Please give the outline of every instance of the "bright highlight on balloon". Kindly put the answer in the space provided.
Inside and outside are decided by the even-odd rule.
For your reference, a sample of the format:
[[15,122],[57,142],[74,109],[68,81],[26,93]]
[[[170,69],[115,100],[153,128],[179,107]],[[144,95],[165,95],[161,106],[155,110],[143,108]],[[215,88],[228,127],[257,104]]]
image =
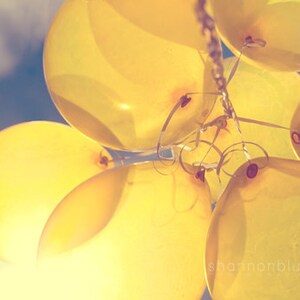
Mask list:
[[0,182],[0,258],[9,262],[21,264],[34,262],[36,258],[38,242],[45,223],[56,205],[72,190],[83,181],[101,172],[107,168],[103,165],[99,164],[100,152],[110,158],[109,154],[101,147],[66,125],[44,121],[25,123],[14,126],[0,132],[0,167],[1,171]]
[[296,299],[300,291],[298,283],[299,279],[300,265],[299,242],[300,244],[299,229],[300,197],[299,193],[300,179],[300,162],[289,160],[270,158],[267,164],[265,159],[252,160],[250,168],[248,163],[243,165],[232,179],[214,211],[208,234],[206,249],[206,268],[208,285],[214,299],[240,299],[244,300],[251,299],[281,299],[285,298]]
[[[179,31],[172,30],[169,37],[169,27],[162,26],[166,31],[162,33],[162,37],[144,30],[130,21],[136,15],[127,16],[133,2],[125,2],[119,6],[116,1],[92,0],[69,0],[64,3],[55,19],[50,30],[45,44],[44,63],[47,84],[52,98],[59,110],[68,122],[90,137],[104,145],[118,149],[142,150],[155,147],[163,124],[180,98],[188,93],[192,100],[188,105],[177,111],[164,137],[164,145],[172,144],[183,138],[201,125],[206,119],[214,104],[215,96],[207,94],[216,90],[211,78],[210,65],[206,60],[208,54],[199,54],[200,50],[175,41],[174,32],[178,32],[179,41],[183,36],[206,47],[200,33],[197,39],[194,33],[190,34],[191,25],[181,26]],[[137,22],[142,21],[152,27],[152,23],[149,21],[148,2],[143,1],[138,3],[137,12],[139,16]],[[162,16],[157,17],[156,27],[163,21],[170,26],[178,14],[168,13],[162,21]],[[186,4],[186,9],[182,11],[183,16],[187,14],[192,18],[190,2]],[[157,3],[159,10],[166,11],[165,4]]]
[[273,0],[269,1],[265,0],[238,0],[230,1],[230,6],[227,1],[219,0],[210,0],[215,21],[222,38],[226,45],[236,54],[243,53],[242,58],[248,62],[264,68],[291,72],[300,70],[300,48],[299,31],[297,26],[300,13],[300,0],[294,0],[289,1],[281,0]]
[[[204,289],[203,254],[204,241],[211,213],[209,187],[192,176],[188,176],[182,169],[178,169],[173,175],[163,176],[154,169],[152,162],[140,165],[134,165],[112,170],[96,176],[82,184],[64,199],[53,213],[46,226],[40,242],[40,261],[58,267],[61,273],[71,268],[81,278],[90,277],[89,293],[99,297],[112,300],[127,299],[200,299]],[[93,217],[98,214],[98,221]],[[117,202],[117,195],[121,197]],[[72,246],[77,247],[69,251]]]

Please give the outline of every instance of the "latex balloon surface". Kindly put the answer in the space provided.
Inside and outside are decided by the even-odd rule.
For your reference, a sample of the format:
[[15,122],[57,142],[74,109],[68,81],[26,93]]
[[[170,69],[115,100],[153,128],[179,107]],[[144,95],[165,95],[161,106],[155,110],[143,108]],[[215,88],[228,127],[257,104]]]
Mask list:
[[38,242],[46,221],[57,204],[76,186],[88,178],[103,171],[106,167],[99,164],[99,157],[100,151],[109,158],[109,154],[101,147],[66,125],[49,122],[32,122],[16,125],[0,132],[0,167],[1,171],[0,182],[0,258],[13,263],[30,263],[36,259]]
[[199,32],[200,26],[195,17],[195,12],[194,8],[197,0],[168,0],[164,1],[156,0],[150,2],[146,0],[131,0],[127,1],[117,0],[108,0],[109,3],[116,11],[129,20],[146,31],[165,39],[194,48],[198,50],[206,51],[206,44],[204,38]]
[[[233,121],[228,121],[227,128],[229,133],[223,132],[224,137],[217,140],[221,143],[225,143],[225,139],[230,140],[229,136],[231,136],[232,142],[236,143],[242,140],[255,143],[267,151],[269,156],[284,158],[294,159],[295,155],[291,146],[291,138],[288,129],[295,113],[300,103],[300,76],[296,74],[288,74],[281,72],[268,72],[246,64],[241,62],[238,69],[228,87],[229,94],[237,115],[240,119],[240,126],[242,135],[240,136]],[[251,147],[249,144],[249,153],[251,157],[264,156],[259,147]],[[233,59],[226,59],[225,66],[229,72],[233,63]],[[233,164],[234,159],[238,164],[238,155],[234,155],[231,162]],[[235,166],[231,169],[234,173],[238,166],[235,162]],[[271,127],[274,125],[285,127],[286,129]]]
[[60,300],[72,299],[76,300],[91,299],[99,299],[92,296],[87,289],[88,287],[87,282],[91,276],[85,278],[80,281],[76,280],[78,276],[71,267],[68,272],[64,272],[60,273],[60,269],[58,265],[55,269],[53,266],[32,267],[34,266],[18,266],[6,265],[1,267],[0,272],[1,287],[0,294],[1,299],[10,300],[28,299],[33,300],[51,300],[55,299]]
[[[220,159],[220,155],[216,150],[212,149],[210,154],[205,157],[211,142],[216,138],[214,145],[222,152],[232,145],[242,141],[254,143],[255,144],[245,144],[251,158],[263,156],[265,150],[270,156],[293,159],[297,157],[294,152],[291,142],[291,135],[289,130],[292,120],[299,121],[300,89],[300,76],[296,74],[289,74],[282,72],[275,72],[265,71],[249,65],[241,61],[236,72],[228,86],[229,97],[233,104],[237,115],[240,119],[241,135],[238,131],[234,120],[216,119],[224,114],[223,109],[221,104],[216,105],[206,122],[214,122],[214,125],[201,134],[200,139],[207,142],[201,142],[197,150],[189,151],[185,151],[182,155],[183,159],[189,163],[200,162],[204,158],[203,162],[207,164],[212,163],[217,163]],[[244,163],[246,158],[240,143],[228,150],[238,149],[226,157],[223,169],[230,174],[234,173],[240,165]],[[220,193],[220,187],[215,171],[206,173],[214,198]],[[236,61],[232,58],[228,58],[223,62],[228,75]],[[221,171],[222,188],[226,187],[230,177]],[[282,126],[287,129],[276,128],[271,125],[267,126],[265,123]],[[295,124],[294,127],[300,129],[299,124]],[[192,144],[186,145],[192,147]]]
[[[40,260],[54,268],[59,268],[62,275],[71,269],[78,277],[73,283],[84,281],[88,285],[87,289],[92,299],[106,298],[111,300],[124,299],[199,299],[204,290],[203,253],[204,242],[211,212],[209,190],[207,185],[187,174],[181,169],[168,176],[161,175],[153,167],[152,163],[128,166],[103,173],[85,182],[65,198],[53,213],[46,226],[40,242]],[[69,280],[67,275],[65,280]]]
[[[268,163],[264,159],[260,159],[252,161],[259,169],[252,165],[245,164],[237,171],[236,176],[232,179],[214,211],[207,238],[206,253],[206,268],[208,285],[214,299],[230,300],[239,299],[243,300],[252,299],[296,299],[300,293],[299,283],[300,260],[299,245],[300,241],[299,228],[300,198],[299,190],[300,182],[300,162],[296,161],[271,158]],[[261,165],[266,166],[260,170]]]
[[[164,123],[173,108],[185,94],[190,93],[191,100],[186,106],[179,109],[174,117],[164,138],[164,144],[171,144],[183,138],[203,123],[213,106],[215,97],[202,92],[215,92],[215,87],[212,81],[209,65],[206,61],[205,54],[200,54],[198,49],[185,45],[191,43],[179,40],[184,36],[189,40],[195,38],[195,30],[190,34],[190,26],[183,21],[180,32],[172,29],[172,35],[168,38],[170,28],[162,25],[176,22],[177,13],[167,13],[164,20],[160,14],[153,22],[154,33],[161,28],[163,32],[158,36],[131,22],[138,15],[137,23],[145,22],[145,26],[153,27],[148,12],[149,3],[145,1],[138,1],[136,15],[128,13],[134,2],[130,1],[80,0],[68,0],[62,6],[51,27],[45,44],[44,63],[46,79],[51,96],[61,113],[68,122],[90,137],[109,147],[120,149],[141,150],[155,147]],[[178,0],[180,7],[185,6],[186,10],[179,11],[179,15],[192,17],[190,1],[185,4]],[[155,5],[162,11],[166,11],[166,3],[161,4],[156,0]],[[199,33],[199,41],[206,47]],[[175,41],[177,36],[177,32],[179,41]]]
[[226,1],[220,0],[211,0],[211,4],[215,20],[219,31],[223,40],[230,49],[237,54],[242,50],[244,44],[250,40],[256,41],[243,49],[243,59],[252,64],[256,64],[263,67],[284,71],[300,71],[300,48],[299,31],[297,26],[300,13],[300,0],[285,1],[275,0],[235,0],[230,2],[230,6]]

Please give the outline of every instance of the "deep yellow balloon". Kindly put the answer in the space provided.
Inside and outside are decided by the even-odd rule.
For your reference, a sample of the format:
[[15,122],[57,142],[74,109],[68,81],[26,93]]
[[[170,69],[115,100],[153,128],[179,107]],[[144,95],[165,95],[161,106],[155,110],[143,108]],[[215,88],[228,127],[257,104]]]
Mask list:
[[283,71],[300,71],[300,45],[298,25],[300,10],[300,0],[294,0],[289,1],[281,0],[254,0],[234,0],[230,2],[230,6],[226,1],[220,0],[211,0],[211,4],[217,27],[225,44],[236,54],[240,53],[244,44],[247,39],[258,40],[262,40],[266,43],[264,47],[249,47],[244,48],[242,58],[248,62],[263,67]]
[[[289,74],[282,72],[275,72],[265,71],[242,62],[241,61],[232,80],[228,86],[229,95],[238,117],[255,121],[252,123],[240,121],[240,126],[242,134],[239,134],[234,120],[227,120],[225,128],[221,129],[214,145],[222,152],[231,145],[242,141],[254,143],[260,146],[271,156],[292,159],[297,158],[291,145],[290,125],[295,113],[294,120],[299,122],[299,112],[295,114],[300,103],[300,76],[296,74]],[[225,161],[230,159],[223,169],[232,175],[242,163],[247,159],[242,151],[237,151],[227,156]],[[190,152],[184,151],[183,158],[190,163],[200,161],[205,155],[208,148],[208,144],[200,143],[198,149]],[[206,173],[214,199],[216,199],[220,193],[220,187],[217,176],[214,172]],[[251,158],[259,157],[264,155],[263,150],[257,146],[250,144],[245,144]],[[201,140],[212,142],[216,133],[217,127],[215,126],[206,131],[200,136]],[[208,123],[223,114],[223,109],[221,104],[217,103],[207,121]],[[212,149],[211,157],[207,157],[204,162],[216,162],[220,157],[218,153]],[[234,59],[230,58],[225,60],[224,65],[228,75],[234,64]],[[231,177],[221,172],[222,188],[225,188]],[[288,128],[283,129],[267,126],[263,126],[260,121],[281,126]],[[231,149],[242,149],[242,145],[237,145]],[[293,126],[300,129],[296,124]]]
[[[142,165],[128,166],[103,173],[85,182],[71,193],[58,207],[50,218],[42,236],[40,246],[40,258],[55,257],[49,263],[54,269],[59,267],[61,275],[71,269],[78,275],[77,281],[89,282],[88,292],[94,296],[86,299],[98,299],[103,298],[112,300],[127,299],[199,299],[204,290],[203,251],[205,237],[211,213],[209,189],[207,185],[187,174],[180,167],[173,175],[163,176],[154,169],[152,162]],[[77,245],[71,252],[67,250]],[[68,276],[64,276],[64,280],[69,281]],[[59,256],[54,255],[67,251]]]
[[105,166],[99,164],[100,152],[110,158],[109,154],[101,147],[66,125],[49,122],[32,122],[16,125],[0,132],[0,167],[1,171],[0,182],[0,258],[17,264],[30,263],[36,259],[38,242],[46,221],[55,207],[72,189],[85,180],[103,171]]
[[[214,211],[207,238],[206,253],[206,268],[208,284],[214,300],[223,299],[238,300],[263,299],[297,299],[300,292],[299,280],[300,264],[300,257],[299,246],[300,242],[299,229],[300,197],[299,191],[300,181],[300,162],[298,161],[270,158],[266,167],[258,170],[257,175],[253,177],[253,168],[249,173],[248,164],[243,165],[232,179]],[[252,161],[259,167],[261,163],[266,163],[259,159]]]
[[[126,1],[120,7],[121,13],[115,9],[116,1],[95,0],[68,0],[63,5],[53,23],[45,43],[44,62],[46,79],[51,96],[59,110],[69,123],[102,144],[119,149],[143,150],[155,147],[164,123],[173,108],[186,93],[197,93],[189,95],[192,100],[184,108],[179,108],[164,137],[164,144],[174,143],[184,137],[203,123],[213,106],[215,97],[211,95],[203,95],[202,92],[215,92],[215,86],[212,80],[210,64],[205,61],[208,55],[200,54],[197,49],[172,41],[173,37],[160,37],[132,23],[123,13],[131,4]],[[148,2],[144,1],[138,5],[138,12],[145,22],[150,18],[147,10]],[[182,26],[185,37],[190,37],[189,26]],[[168,24],[169,16],[174,23],[174,14],[168,14],[164,21]],[[199,40],[205,45],[199,32]],[[164,5],[157,5],[165,10]]]

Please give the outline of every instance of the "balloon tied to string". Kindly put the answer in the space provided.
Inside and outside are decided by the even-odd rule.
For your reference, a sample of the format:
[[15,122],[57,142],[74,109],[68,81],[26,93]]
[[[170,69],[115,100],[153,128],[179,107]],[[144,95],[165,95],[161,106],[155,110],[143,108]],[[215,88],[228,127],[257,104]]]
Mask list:
[[[235,176],[235,173],[224,170],[224,165],[227,168],[229,161],[233,162],[231,154],[238,152],[244,153],[245,159],[249,164],[247,171],[247,176],[253,179],[256,175],[258,170],[258,166],[252,165],[250,153],[253,153],[247,149],[248,144],[254,145],[261,149],[264,155],[268,158],[268,153],[257,143],[245,142],[240,125],[240,123],[252,123],[263,126],[282,129],[291,130],[289,128],[278,125],[274,123],[261,121],[243,117],[236,113],[235,109],[229,97],[234,97],[228,92],[227,88],[238,68],[243,51],[247,48],[264,48],[268,43],[263,39],[254,34],[249,35],[245,35],[244,42],[237,58],[228,76],[225,76],[221,43],[215,24],[214,20],[205,10],[205,0],[199,0],[196,12],[199,21],[202,25],[202,33],[206,36],[208,48],[209,56],[212,63],[212,77],[217,87],[217,92],[208,92],[196,89],[189,92],[182,93],[178,98],[177,102],[171,109],[161,128],[158,140],[156,145],[156,149],[152,149],[155,160],[168,167],[173,166],[178,161],[184,170],[198,179],[204,182],[213,171],[219,178],[221,170],[230,177]],[[205,95],[210,94],[220,97],[221,102],[225,112],[212,120],[212,121],[205,123],[205,119],[200,121],[196,121],[197,129],[186,137],[170,143],[168,139],[170,127],[171,123],[175,114],[180,114],[180,110],[190,109],[190,103],[198,100],[193,95]],[[219,143],[222,139],[222,134],[225,130],[230,134],[229,119],[233,120],[240,137],[224,150]],[[189,165],[182,157],[183,150],[192,151],[197,148],[201,144],[201,157]],[[123,165],[125,160],[131,163],[126,157],[117,158],[110,160],[107,157],[100,155],[100,164],[107,166],[112,162],[120,160]],[[214,135],[210,141],[206,141],[202,138],[202,134],[212,127],[215,128]],[[293,143],[300,144],[300,135],[296,132],[292,132],[291,136]],[[220,156],[210,161],[208,153],[215,150]],[[196,138],[193,139],[193,144],[192,148],[185,142],[196,133]],[[178,157],[173,150],[178,147],[181,149]],[[164,169],[162,173],[155,164],[154,167],[160,173],[166,175]],[[165,155],[170,152],[173,155]]]
[[[250,180],[256,177],[260,169],[267,165],[256,164],[252,163],[257,151],[252,151],[251,147],[256,147],[265,158],[264,162],[269,160],[269,150],[272,157],[274,155],[273,150],[267,147],[268,145],[254,137],[249,138],[247,129],[241,130],[240,124],[244,123],[253,124],[266,127],[285,130],[291,132],[290,136],[294,144],[300,144],[300,133],[290,130],[296,126],[286,126],[282,118],[271,118],[269,123],[255,118],[249,118],[240,116],[247,113],[243,109],[240,113],[240,105],[234,107],[231,101],[231,96],[234,100],[234,93],[229,93],[227,89],[238,69],[243,67],[241,60],[242,55],[247,52],[247,48],[264,48],[267,44],[266,40],[256,35],[245,35],[242,47],[228,75],[225,75],[221,43],[215,25],[214,20],[205,10],[205,0],[199,0],[196,10],[198,20],[202,25],[202,33],[206,36],[209,55],[212,65],[212,77],[217,87],[217,92],[212,93],[206,92],[192,92],[183,94],[173,108],[166,119],[162,127],[158,141],[156,151],[158,160],[167,165],[165,158],[162,154],[164,147],[163,138],[169,128],[169,125],[174,115],[182,109],[185,109],[193,99],[193,94],[213,94],[219,97],[224,110],[224,113],[216,117],[211,121],[200,123],[198,129],[184,139],[171,145],[166,146],[173,149],[180,148],[178,155],[172,156],[172,166],[178,160],[180,165],[186,172],[202,182],[208,181],[210,183],[212,174],[217,175],[220,188],[219,196],[223,190],[222,187],[227,181],[222,175],[223,173],[230,177],[236,177],[240,175],[235,171],[238,166],[239,159],[248,163],[248,167],[244,173]],[[234,122],[238,134],[237,139],[227,145],[225,140],[222,146],[225,131],[231,135],[231,126],[230,119]],[[205,132],[209,132],[213,127],[213,136],[208,140],[202,136]],[[185,155],[193,157],[193,160],[187,161]],[[214,151],[218,154],[217,158],[213,157]],[[231,91],[235,91],[236,85],[235,85]],[[236,155],[243,154],[244,158]],[[231,137],[235,138],[234,133]]]
[[[240,151],[248,151],[244,149],[246,149],[246,145],[252,145],[260,149],[263,155],[268,160],[269,160],[269,156],[266,150],[262,147],[254,142],[242,141],[243,142],[235,143],[231,145],[223,151],[221,158],[217,167],[217,174],[219,175],[221,170],[225,164],[226,164],[230,161],[230,157],[229,159],[227,158],[229,154]],[[250,162],[250,158],[249,161],[248,159],[249,165],[247,169],[247,175],[250,179],[255,177],[257,173],[256,169],[256,167],[258,171],[258,166]],[[232,177],[236,176],[234,174],[230,174],[226,171],[223,168],[223,172],[229,176]],[[242,145],[242,149],[236,149],[235,146],[239,146],[237,145]],[[265,166],[261,166],[262,169]],[[249,152],[248,155],[250,157]]]

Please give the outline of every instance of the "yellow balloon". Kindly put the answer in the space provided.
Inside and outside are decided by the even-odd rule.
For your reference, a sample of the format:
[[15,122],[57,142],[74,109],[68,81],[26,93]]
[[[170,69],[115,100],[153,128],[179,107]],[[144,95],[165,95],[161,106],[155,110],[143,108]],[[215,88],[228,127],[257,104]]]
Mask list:
[[84,299],[98,299],[103,298],[112,300],[127,299],[199,299],[204,290],[203,251],[205,237],[211,215],[210,196],[208,186],[195,178],[187,174],[180,168],[171,175],[163,176],[154,169],[152,163],[128,166],[103,173],[85,182],[65,198],[53,213],[46,226],[40,242],[40,252],[41,263],[49,264],[53,270],[58,269],[68,283],[68,273],[71,268],[73,273],[78,275],[78,282],[84,281],[89,287],[85,289],[94,297]]
[[109,0],[108,2],[112,5],[114,9],[126,18],[138,26],[149,32],[168,40],[204,51],[206,51],[206,44],[204,38],[200,31],[200,24],[197,22],[194,8],[197,0],[168,0],[164,1],[156,0],[152,1],[142,0],[141,1],[135,0],[124,1],[120,0]]
[[291,138],[292,144],[296,153],[299,158],[300,156],[300,104],[299,104],[294,114],[293,118],[291,122]]
[[[208,55],[199,53],[198,49],[174,42],[172,36],[168,39],[153,34],[134,24],[123,15],[125,9],[130,8],[128,2],[120,4],[121,13],[115,9],[117,1],[93,0],[67,0],[61,8],[52,25],[45,43],[44,64],[46,79],[51,97],[66,120],[85,134],[104,145],[118,149],[140,150],[154,148],[158,141],[161,129],[169,114],[182,97],[192,98],[188,104],[179,108],[164,137],[164,144],[171,144],[183,138],[204,122],[214,104],[215,96],[201,93],[217,91],[212,79],[210,63],[206,61]],[[138,5],[138,12],[145,22],[149,20],[147,8],[149,3],[145,1]],[[167,14],[164,21],[167,25],[169,16],[174,23],[174,14]],[[190,36],[188,27],[182,27],[186,37]],[[190,5],[186,4],[188,9],[183,14],[189,14]],[[199,40],[205,46],[200,33]],[[157,5],[165,11],[164,5]]]
[[[265,68],[283,71],[300,71],[300,44],[298,26],[297,26],[300,13],[300,0],[294,0],[289,1],[283,0],[242,0],[234,0],[230,2],[230,6],[226,1],[220,0],[211,0],[211,5],[216,23],[218,29],[225,44],[236,54],[243,52],[242,59],[252,64]],[[248,40],[249,46],[242,50],[243,46]]]
[[99,164],[100,152],[110,158],[109,154],[100,146],[66,125],[46,121],[44,122],[30,122],[13,126],[0,132],[0,167],[1,171],[0,182],[0,255],[1,259],[14,263],[22,264],[32,262],[36,259],[38,242],[46,221],[55,207],[72,189],[85,180],[103,171],[107,167]]
[[[240,61],[237,71],[228,86],[229,96],[235,109],[237,116],[242,119],[240,122],[241,134],[239,134],[235,122],[230,119],[224,122],[224,128],[220,129],[219,134],[216,139],[215,146],[222,152],[228,147],[234,144],[242,141],[254,143],[261,147],[252,144],[245,144],[251,158],[259,157],[264,155],[263,149],[271,156],[292,159],[297,158],[291,145],[290,125],[294,115],[300,103],[300,76],[295,73],[288,74],[283,72],[275,72],[265,71]],[[231,148],[240,150],[229,154],[224,161],[225,163],[228,158],[229,162],[224,164],[224,170],[231,174],[235,172],[239,166],[245,162],[246,158],[242,150],[241,144]],[[208,144],[200,143],[197,150],[189,151],[184,151],[182,157],[189,163],[201,161],[208,149]],[[215,172],[208,172],[206,173],[214,199],[217,199],[220,193],[220,186]],[[205,141],[212,142],[215,136],[218,126],[213,126],[201,134],[200,138]],[[208,123],[223,115],[223,109],[221,104],[217,103],[207,121]],[[203,161],[207,163],[218,162],[220,156],[213,148],[211,154]],[[235,61],[234,58],[229,58],[224,61],[226,73],[230,73]],[[222,189],[226,186],[231,177],[221,172]],[[287,129],[264,126],[262,122],[281,126]],[[294,119],[299,122],[299,114]],[[293,126],[300,129],[296,124]],[[252,119],[255,123],[250,123]]]
[[[284,127],[287,129],[281,129],[270,126],[265,126],[261,123],[257,122],[251,123],[241,120],[240,123],[243,140],[254,142],[261,146],[267,151],[270,156],[285,158],[295,158],[291,145],[289,131],[290,123],[297,108],[300,102],[300,77],[296,74],[288,74],[281,72],[267,72],[241,62],[238,70],[229,84],[228,89],[230,97],[238,117],[251,120],[264,122]],[[230,130],[231,135],[235,133],[235,141],[238,141],[238,131],[233,129],[234,123]],[[232,59],[229,59],[226,63],[229,71]],[[261,156],[262,153],[258,150],[257,156]]]
[[237,171],[236,176],[232,179],[214,211],[207,238],[206,253],[206,276],[213,299],[231,300],[270,299],[297,299],[300,292],[299,280],[300,264],[300,257],[299,246],[300,242],[299,229],[300,197],[299,191],[300,181],[300,161],[271,158],[263,169],[259,169],[261,164],[265,164],[265,159],[259,159],[252,161],[252,165],[245,164]]

